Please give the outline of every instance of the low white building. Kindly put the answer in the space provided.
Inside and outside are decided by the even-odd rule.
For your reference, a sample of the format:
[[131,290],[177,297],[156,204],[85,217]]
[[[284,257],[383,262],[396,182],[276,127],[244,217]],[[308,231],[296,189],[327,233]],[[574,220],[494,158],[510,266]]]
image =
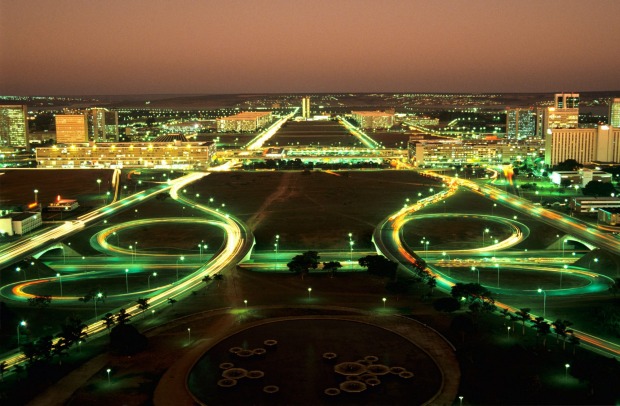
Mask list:
[[36,212],[14,212],[1,217],[0,218],[0,234],[5,234],[11,236],[16,234],[19,235],[23,235],[42,225],[42,219],[40,213]]

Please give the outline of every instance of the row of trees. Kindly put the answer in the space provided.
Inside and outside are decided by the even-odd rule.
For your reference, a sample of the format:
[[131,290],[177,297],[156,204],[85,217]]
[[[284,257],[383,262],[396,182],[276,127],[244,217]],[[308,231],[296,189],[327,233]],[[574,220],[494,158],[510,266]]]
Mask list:
[[[85,330],[87,326],[78,318],[74,317],[69,317],[64,324],[60,325],[60,331],[56,336],[56,341],[53,336],[49,335],[44,336],[34,341],[23,344],[21,348],[26,358],[26,367],[20,364],[14,365],[14,370],[17,374],[21,374],[24,370],[33,371],[40,370],[50,365],[56,357],[60,365],[62,362],[62,358],[68,355],[70,348],[79,343],[85,341],[88,335]],[[0,363],[0,375],[3,375],[6,369],[6,362]]]

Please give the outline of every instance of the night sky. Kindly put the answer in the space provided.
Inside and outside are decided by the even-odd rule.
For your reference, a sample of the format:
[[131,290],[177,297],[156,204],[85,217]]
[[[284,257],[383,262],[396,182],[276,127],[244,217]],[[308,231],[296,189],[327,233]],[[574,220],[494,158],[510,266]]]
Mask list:
[[41,95],[193,93],[338,92],[532,92],[620,90],[620,0],[573,1],[509,0],[379,0],[168,0],[0,0],[0,95]]

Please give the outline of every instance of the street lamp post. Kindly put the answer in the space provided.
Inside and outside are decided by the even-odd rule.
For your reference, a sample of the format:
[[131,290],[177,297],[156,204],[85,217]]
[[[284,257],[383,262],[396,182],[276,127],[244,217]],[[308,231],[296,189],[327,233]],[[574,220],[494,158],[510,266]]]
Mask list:
[[566,363],[565,366],[565,382],[568,378],[568,369],[570,368],[570,364]]
[[184,256],[181,256],[178,260],[177,258],[176,265],[176,281],[178,282],[179,277],[178,270],[178,266],[179,260],[182,261],[184,261]]
[[63,290],[62,281],[62,277],[60,273],[57,273],[56,275],[59,280],[60,290],[60,296],[63,297]]
[[348,234],[349,239],[350,251],[350,265],[352,268],[352,257],[353,247],[354,243],[352,239],[352,234],[350,231]]
[[34,189],[35,204],[38,204],[38,191],[39,193],[38,189]]
[[21,327],[26,327],[27,325],[26,321],[22,320],[17,326],[17,342],[18,348],[20,345],[20,331]]
[[276,271],[278,268],[278,256],[279,240],[280,236],[278,235],[275,236],[276,241],[274,244],[276,255],[276,259],[275,257],[276,263]]
[[568,240],[563,240],[562,243],[562,258],[564,258],[565,254],[565,244],[567,241]]
[[128,273],[129,271],[126,267],[125,271],[126,287],[126,291],[127,295],[129,293],[128,284]]
[[507,335],[509,339],[510,335],[511,326],[507,326]]
[[483,231],[482,236],[482,247],[486,246],[485,245],[485,234],[489,232],[490,230],[487,228],[486,227]]
[[245,298],[244,301],[243,300],[245,307],[246,308],[247,308],[248,302],[247,298],[246,300]]
[[598,263],[599,259],[598,258],[594,258],[594,259],[590,261],[589,266],[590,269],[592,269],[592,262]]
[[[445,251],[443,252],[442,253],[443,258],[444,256],[443,260],[445,260],[445,256],[448,256],[448,260],[451,261],[450,255],[448,254]],[[449,271],[449,275],[451,278],[451,267],[452,266],[448,267]]]
[[560,282],[560,289],[562,289],[563,276],[563,272],[567,270],[568,266],[569,265],[563,265],[562,269],[561,267]]
[[498,263],[495,264],[495,265],[497,269],[497,286],[499,289],[500,283],[500,267]]
[[387,298],[383,297],[382,299],[383,305],[383,307],[385,310]]
[[100,192],[100,186],[102,181],[100,180],[102,179],[97,179],[98,188],[99,188],[98,194],[100,194],[101,190]]
[[546,291],[540,288],[536,291],[538,291],[538,293],[542,293],[543,295],[543,318],[546,318]]
[[191,343],[191,328],[187,328],[188,334],[188,345],[192,344]]
[[100,292],[99,292],[94,296],[93,300],[94,298],[95,316],[95,320],[99,319],[98,318],[97,305],[98,300],[103,297],[103,294]]
[[111,384],[111,380],[110,377],[111,369],[109,368],[105,371],[107,372],[108,384],[109,385]]
[[148,288],[150,291],[150,277],[152,276],[156,277],[157,276],[157,272],[153,272],[152,274],[147,277],[147,282]]
[[476,271],[477,273],[477,283],[480,284],[480,274],[479,269],[478,269],[474,266],[472,266],[471,269],[471,271]]
[[[26,281],[27,280],[26,271],[24,267],[23,272],[24,281]],[[16,267],[16,272],[19,273],[19,272],[23,270],[22,269],[21,267]]]
[[308,290],[308,297],[309,301],[311,299],[311,295],[312,289],[311,287],[308,287],[307,292]]
[[129,245],[129,248],[131,252],[131,259],[133,265],[134,262],[134,256],[133,249],[133,245]]

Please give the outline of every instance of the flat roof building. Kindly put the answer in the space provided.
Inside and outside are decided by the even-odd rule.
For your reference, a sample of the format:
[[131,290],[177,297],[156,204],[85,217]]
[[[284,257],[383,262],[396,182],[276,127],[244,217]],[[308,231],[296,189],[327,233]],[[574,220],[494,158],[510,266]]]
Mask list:
[[214,142],[184,142],[175,140],[171,142],[147,142],[107,143],[92,143],[61,145],[36,149],[36,158],[38,167],[51,168],[77,168],[81,167],[110,168],[135,167],[140,168],[177,168],[181,169],[208,168],[215,154],[216,147]]
[[268,111],[269,112],[242,112],[235,115],[217,119],[217,132],[254,132],[263,127],[267,126],[271,121],[272,112]]
[[620,208],[620,198],[616,197],[592,197],[577,197],[570,200],[569,206],[573,212],[584,213],[591,213],[596,212],[600,209],[609,209]]
[[0,234],[5,234],[11,236],[16,234],[19,235],[23,235],[42,225],[42,219],[40,213],[36,212],[14,212],[0,217]]
[[353,111],[351,112],[353,119],[358,122],[359,128],[376,130],[377,129],[387,129],[391,128],[394,124],[394,114],[390,113],[383,112],[377,111]]
[[506,138],[518,139],[536,136],[537,118],[537,114],[533,108],[507,108],[506,123]]
[[528,156],[537,157],[542,147],[542,139],[529,139],[520,141],[514,140],[459,140],[455,139],[445,140],[421,140],[412,136],[408,144],[410,157],[415,160],[415,165],[445,166],[467,164],[500,164],[517,160],[523,160]]
[[27,106],[23,105],[0,105],[0,147],[24,147],[28,146]]
[[620,163],[620,128],[611,127],[606,124],[597,128],[549,129],[545,136],[545,164],[552,166],[569,159],[573,159],[582,164],[590,163],[595,161]]
[[[118,113],[105,108],[93,107],[95,108],[81,109],[65,109],[64,111],[65,115],[85,115],[88,137],[84,140],[73,142],[85,142],[89,141],[98,142],[117,142],[119,137],[118,126]],[[59,140],[57,143],[61,143]]]
[[88,142],[88,128],[86,115],[82,114],[60,114],[55,116],[56,130],[56,143],[60,144],[79,143]]
[[620,128],[620,98],[614,98],[610,100],[609,112],[608,123],[610,126]]

